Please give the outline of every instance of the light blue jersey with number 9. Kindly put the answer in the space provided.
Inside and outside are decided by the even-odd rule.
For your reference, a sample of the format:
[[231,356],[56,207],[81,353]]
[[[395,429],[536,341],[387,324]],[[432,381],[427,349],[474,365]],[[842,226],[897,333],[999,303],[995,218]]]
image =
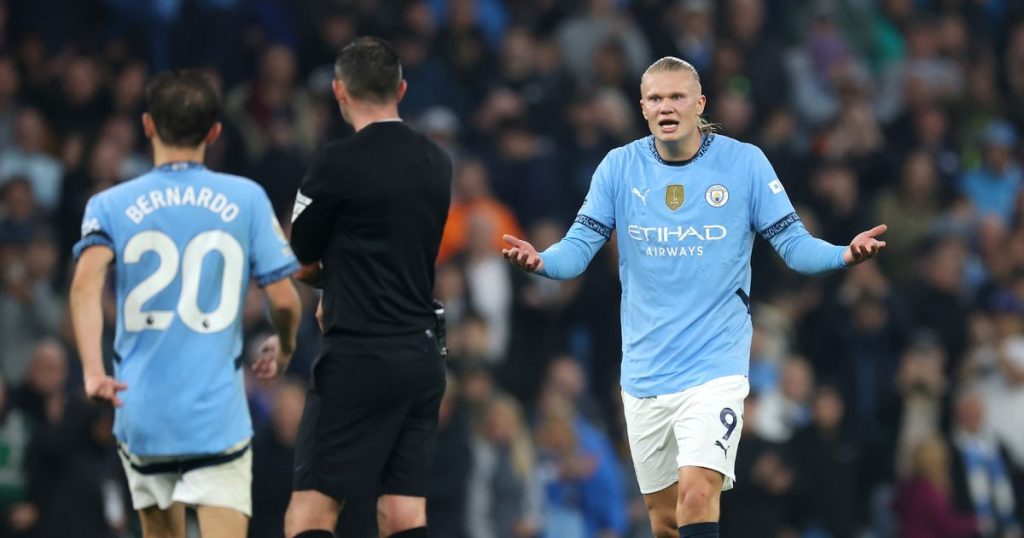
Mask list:
[[115,377],[129,386],[120,396],[124,404],[116,411],[114,433],[132,454],[147,456],[212,454],[222,452],[253,435],[244,389],[242,368],[242,308],[252,276],[261,287],[287,277],[299,268],[263,189],[253,182],[240,177],[212,172],[198,163],[171,163],[91,197],[82,223],[82,239],[73,247],[76,260],[89,246],[104,245],[115,251],[117,314],[115,346]]

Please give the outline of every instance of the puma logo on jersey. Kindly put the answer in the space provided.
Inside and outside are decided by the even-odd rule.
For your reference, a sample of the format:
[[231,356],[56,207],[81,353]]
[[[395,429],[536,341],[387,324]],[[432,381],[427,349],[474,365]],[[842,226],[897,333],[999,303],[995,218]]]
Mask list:
[[727,453],[728,447],[724,445],[721,441],[717,440],[716,439],[715,444],[715,445],[723,450],[723,457],[727,457]]
[[640,190],[636,187],[632,188],[632,194],[633,194],[640,198],[646,208],[646,198],[649,193],[651,189],[648,189],[641,194]]

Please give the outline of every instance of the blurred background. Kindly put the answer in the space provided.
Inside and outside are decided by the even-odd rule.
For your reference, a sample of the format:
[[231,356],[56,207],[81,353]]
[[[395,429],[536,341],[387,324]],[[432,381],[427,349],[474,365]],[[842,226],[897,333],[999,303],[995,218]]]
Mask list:
[[[815,279],[792,274],[764,241],[754,247],[752,386],[737,464],[738,486],[722,498],[722,537],[1020,537],[1024,486],[1024,228],[1021,130],[1024,126],[1024,7],[1020,0],[505,0],[0,0],[0,471],[0,536],[140,537],[110,432],[112,412],[85,402],[67,314],[70,253],[88,196],[150,169],[149,149],[141,130],[142,92],[149,75],[173,67],[201,67],[217,80],[224,97],[224,135],[207,151],[210,168],[251,177],[265,187],[284,223],[310,154],[325,140],[348,135],[329,90],[335,50],[360,33],[393,39],[411,89],[400,107],[405,118],[448,150],[455,164],[453,206],[438,262],[436,295],[448,304],[450,372],[429,507],[431,535],[446,538],[619,538],[651,536],[625,442],[619,390],[619,284],[614,240],[598,254],[583,278],[560,283],[515,271],[500,258],[500,234],[513,233],[543,248],[562,237],[584,196],[594,168],[608,150],[647,134],[638,109],[640,72],[663,54],[685,58],[701,72],[710,118],[726,134],[764,149],[811,232],[840,245],[879,221],[889,224],[888,248],[877,261]],[[290,376],[269,384],[247,383],[255,428],[254,511],[250,536],[279,537],[290,490],[292,452],[310,364],[320,346],[312,314],[316,295],[304,287],[307,311]],[[343,513],[341,537],[375,536],[373,502],[354,499]],[[244,310],[247,351],[269,331],[262,293],[254,287]],[[108,350],[115,318],[113,295],[105,301]]]

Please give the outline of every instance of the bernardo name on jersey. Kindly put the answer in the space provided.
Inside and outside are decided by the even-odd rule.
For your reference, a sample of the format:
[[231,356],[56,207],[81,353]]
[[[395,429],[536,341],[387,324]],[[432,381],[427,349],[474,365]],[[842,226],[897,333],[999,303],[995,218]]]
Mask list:
[[286,278],[299,268],[264,191],[254,181],[210,171],[198,163],[172,163],[91,197],[82,223],[82,239],[73,247],[76,259],[88,247],[101,244],[115,251],[117,322],[114,346],[115,377],[129,386],[120,396],[124,404],[115,411],[114,434],[130,453],[143,456],[174,456],[220,453],[252,436],[252,428],[243,385],[241,311],[252,276],[262,286]]

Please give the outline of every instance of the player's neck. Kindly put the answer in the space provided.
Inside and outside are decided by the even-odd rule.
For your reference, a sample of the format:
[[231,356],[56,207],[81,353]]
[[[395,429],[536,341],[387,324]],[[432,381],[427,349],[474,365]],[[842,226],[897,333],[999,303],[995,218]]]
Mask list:
[[667,142],[655,138],[655,146],[658,153],[662,160],[671,162],[678,161],[687,161],[693,158],[700,149],[702,142],[702,134],[698,128],[690,135],[680,140]]
[[205,154],[205,143],[193,148],[187,148],[167,146],[154,140],[153,147],[153,155],[154,167],[158,167],[168,163],[181,162],[192,162],[203,163]]
[[396,102],[392,104],[382,105],[353,104],[348,110],[348,119],[353,128],[356,132],[360,131],[367,126],[373,123],[384,121],[391,121],[400,119]]

